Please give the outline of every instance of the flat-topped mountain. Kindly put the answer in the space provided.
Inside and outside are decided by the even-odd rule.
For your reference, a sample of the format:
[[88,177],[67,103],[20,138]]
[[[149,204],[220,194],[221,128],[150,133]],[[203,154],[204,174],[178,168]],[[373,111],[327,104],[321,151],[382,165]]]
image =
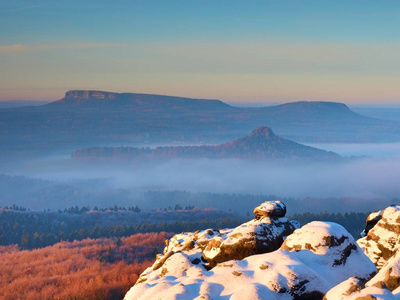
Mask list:
[[219,100],[186,98],[182,97],[168,96],[150,94],[130,93],[117,93],[101,91],[85,90],[73,90],[66,92],[65,97],[50,104],[49,107],[55,108],[73,108],[77,106],[83,108],[102,109],[100,108],[115,109],[125,108],[128,109],[149,109],[153,110],[168,109],[177,109],[181,108],[192,109],[226,109],[230,107],[228,104],[226,104]]
[[269,127],[260,127],[253,131],[247,136],[228,143],[212,146],[207,145],[199,146],[176,146],[149,148],[125,147],[95,147],[78,150],[71,155],[75,158],[98,158],[102,157],[126,159],[143,158],[197,158],[201,157],[219,159],[229,158],[252,159],[338,159],[340,156],[334,153],[307,146],[276,136]]
[[295,102],[282,104],[276,106],[268,107],[268,110],[270,113],[282,115],[290,115],[294,117],[301,115],[310,117],[314,116],[319,118],[346,117],[359,117],[360,115],[352,111],[348,106],[343,103],[333,102],[328,102],[316,101],[312,102],[306,101]]

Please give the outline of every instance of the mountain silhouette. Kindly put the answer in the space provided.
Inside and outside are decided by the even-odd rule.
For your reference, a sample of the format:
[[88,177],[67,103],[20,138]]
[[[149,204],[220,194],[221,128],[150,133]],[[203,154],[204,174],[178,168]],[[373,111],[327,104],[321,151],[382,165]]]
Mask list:
[[395,142],[400,141],[400,122],[375,119],[359,115],[342,103],[330,102],[308,102],[304,101],[265,107],[236,107],[218,100],[196,99],[171,96],[131,93],[115,93],[100,91],[73,90],[67,92],[64,98],[44,105],[0,109],[0,153],[22,154],[31,153],[35,155],[63,152],[100,145],[152,145],[184,143],[189,144],[218,144],[238,139],[254,129],[265,125],[274,129],[277,135],[300,143]]
[[153,149],[148,148],[126,147],[95,147],[77,150],[71,155],[76,158],[114,157],[115,158],[135,158],[139,157],[156,158],[206,158],[223,159],[228,158],[251,159],[334,159],[341,158],[338,154],[303,145],[280,137],[275,135],[269,127],[260,127],[251,132],[248,136],[235,140],[231,142],[218,145],[188,146],[179,146],[157,147]]

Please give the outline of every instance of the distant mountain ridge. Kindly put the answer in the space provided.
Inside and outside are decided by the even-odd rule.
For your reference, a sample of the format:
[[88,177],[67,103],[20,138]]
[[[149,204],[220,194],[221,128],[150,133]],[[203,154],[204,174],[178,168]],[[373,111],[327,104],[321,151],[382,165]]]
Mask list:
[[327,116],[329,111],[329,116],[333,117],[336,116],[342,116],[346,115],[351,117],[360,116],[351,110],[346,104],[337,102],[333,102],[313,101],[314,102],[306,101],[300,101],[298,102],[294,102],[282,104],[275,106],[269,108],[269,110],[275,113],[281,113],[281,114],[289,112],[295,112],[296,114],[309,115],[309,116],[317,113],[326,112],[325,116]]
[[314,159],[318,160],[323,159],[340,159],[340,155],[304,145],[276,136],[269,127],[260,127],[253,131],[247,136],[228,143],[214,146],[176,146],[149,148],[125,147],[96,147],[77,150],[71,156],[75,158],[120,158],[124,159],[135,158],[203,158],[224,159],[228,158],[251,159]]
[[74,149],[97,146],[136,145],[179,144],[183,143],[198,144],[220,144],[240,138],[255,128],[266,126],[273,128],[277,135],[301,143],[355,143],[396,142],[400,141],[400,122],[374,119],[357,114],[348,108],[345,104],[333,102],[297,102],[265,107],[235,107],[218,100],[195,99],[171,96],[128,93],[115,93],[100,91],[73,90],[67,92],[63,99],[45,105],[0,109],[0,152],[17,153],[42,153],[46,151],[59,151],[70,152]]
[[[95,106],[99,104],[108,104],[116,106],[121,105],[128,105],[140,107],[149,107],[156,108],[160,106],[164,108],[171,107],[177,108],[186,106],[189,107],[206,109],[211,108],[225,109],[234,107],[219,100],[213,99],[204,99],[162,95],[137,93],[121,93],[91,90],[71,90],[66,92],[65,97],[50,104],[55,105],[63,104],[72,105],[91,105]],[[250,108],[252,110],[257,109],[266,110],[270,112],[283,114],[295,112],[298,114],[305,114],[309,115],[329,110],[329,114],[349,113],[353,116],[356,115],[346,104],[337,102],[313,101],[299,101],[270,106]]]
[[165,112],[182,110],[186,112],[189,110],[203,112],[218,111],[222,112],[252,114],[256,119],[260,113],[263,118],[266,114],[275,118],[279,117],[306,118],[328,118],[332,119],[337,117],[356,118],[363,117],[350,110],[346,104],[337,102],[311,101],[303,101],[293,102],[271,106],[259,107],[234,107],[219,100],[211,99],[203,99],[138,93],[120,93],[91,90],[69,90],[62,99],[47,104],[47,108],[61,109],[63,110],[76,109],[79,105],[80,109],[98,110],[96,109],[119,110],[123,109],[134,110],[157,111]]
[[9,108],[13,108],[31,106],[38,106],[50,103],[50,101],[29,100],[28,100],[12,100],[8,101],[0,101],[0,109]]

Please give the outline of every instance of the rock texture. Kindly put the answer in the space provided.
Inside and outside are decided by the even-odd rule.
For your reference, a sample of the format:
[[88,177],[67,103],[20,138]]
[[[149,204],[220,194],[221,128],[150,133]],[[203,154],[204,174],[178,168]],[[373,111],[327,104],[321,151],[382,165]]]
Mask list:
[[278,249],[286,237],[299,227],[298,222],[290,222],[284,217],[286,213],[286,206],[280,201],[270,201],[262,204],[254,210],[256,216],[255,219],[243,224],[232,230],[215,236],[210,240],[202,253],[203,258],[207,261],[208,266],[213,267],[219,263],[234,259],[242,259],[248,256],[256,254],[271,252]]
[[332,289],[324,296],[323,300],[387,300],[394,300],[399,299],[394,295],[393,295],[383,282],[379,282],[373,285],[366,287],[361,279],[356,277],[352,277],[347,280],[341,283]]
[[[207,268],[213,268],[216,264],[235,259],[242,259],[251,255],[270,252],[278,249],[286,237],[299,227],[298,222],[285,219],[286,207],[280,200],[265,202],[255,209],[255,218],[233,229],[214,230],[210,229],[194,232],[188,232],[175,235],[168,241],[162,255],[158,255],[152,269],[156,270],[162,266],[169,257],[176,253],[185,251],[190,254],[190,257],[195,264],[200,264]],[[140,280],[145,280],[143,275]]]
[[378,274],[371,279],[371,280],[366,284],[370,286],[375,284],[379,282],[383,282],[387,287],[388,289],[392,291],[396,289],[400,286],[400,252],[397,252],[396,255],[392,256],[383,267],[379,270]]
[[366,220],[366,227],[362,234],[363,238],[359,239],[357,242],[366,254],[377,267],[378,273],[367,282],[363,281],[358,278],[351,278],[335,287],[326,294],[325,299],[327,300],[346,299],[344,300],[355,299],[361,300],[366,299],[382,299],[386,300],[395,299],[400,299],[400,253],[399,249],[400,217],[400,206],[392,206],[380,211],[371,213]]
[[325,259],[325,264],[333,267],[338,266],[351,264],[347,262],[350,256],[361,251],[354,240],[343,227],[335,223],[314,221],[304,226],[300,229],[296,231],[286,239],[280,248],[290,251],[298,251],[307,250],[315,254],[320,255]]
[[279,201],[268,201],[263,203],[254,209],[253,213],[255,214],[256,218],[256,219],[260,219],[264,217],[277,218],[284,217],[286,213],[286,207],[282,202],[278,200]]
[[[287,209],[281,201],[265,202],[255,209],[255,219],[233,229],[219,230],[208,230],[176,235],[168,241],[163,254],[158,256],[156,262],[142,274],[134,287],[126,294],[125,299],[269,299],[322,299],[330,289],[353,276],[357,276],[359,283],[367,282],[376,271],[376,267],[359,247],[352,236],[341,226],[335,223],[313,222],[306,225],[285,237],[288,231],[293,231],[297,222],[290,222],[284,216]],[[366,287],[359,284],[359,292]],[[277,249],[273,249],[280,243]]]
[[[381,212],[374,213],[369,216],[367,220],[366,228],[363,232],[368,234],[365,237],[358,240],[359,246],[363,249],[365,253],[374,263],[380,270],[386,263],[397,251],[399,247],[400,235],[400,206],[392,206],[385,209]],[[371,222],[377,221],[375,225],[370,230]]]
[[378,212],[371,213],[367,218],[366,222],[366,226],[361,235],[363,237],[367,236],[367,235],[372,228],[382,219],[382,211],[378,211]]

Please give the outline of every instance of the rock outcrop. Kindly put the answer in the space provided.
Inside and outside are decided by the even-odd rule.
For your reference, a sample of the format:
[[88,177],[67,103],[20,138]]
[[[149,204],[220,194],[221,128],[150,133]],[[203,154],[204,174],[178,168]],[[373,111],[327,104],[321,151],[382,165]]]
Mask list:
[[296,229],[300,225],[296,222],[290,222],[284,217],[286,213],[286,206],[280,201],[270,201],[262,204],[254,210],[255,215],[255,219],[241,225],[231,231],[217,235],[210,239],[202,253],[203,258],[207,263],[209,267],[213,267],[219,263],[234,259],[242,259],[251,255],[271,252],[278,249],[281,245],[284,239]]
[[[358,243],[365,253],[374,263],[380,270],[386,263],[397,251],[400,245],[400,206],[392,206],[385,209],[381,212],[373,213],[368,217],[366,227],[363,233],[367,233],[365,237],[358,240]],[[375,223],[375,225],[371,227],[371,223]]]
[[390,291],[400,299],[400,206],[391,206],[382,211],[377,212],[370,215],[367,220],[367,226],[372,223],[372,225],[366,236],[358,241],[359,245],[363,248],[365,252],[376,265],[379,271],[370,281],[366,283],[366,286],[371,287],[375,287],[378,285],[383,285]]
[[363,281],[359,278],[355,277],[352,277],[347,280],[341,283],[333,288],[324,296],[323,300],[387,300],[395,300],[399,298],[395,297],[383,282],[379,282],[373,285],[366,287]]
[[383,282],[391,292],[399,287],[400,287],[400,252],[397,252],[396,255],[392,256],[379,271],[377,275],[372,278],[372,279],[366,284],[370,286],[375,284],[379,282]]
[[324,299],[329,300],[343,299],[345,300],[356,299],[360,300],[367,299],[381,299],[385,300],[400,299],[400,253],[399,249],[400,245],[400,206],[392,206],[380,211],[371,213],[366,220],[366,226],[364,230],[361,234],[364,237],[360,239],[357,242],[365,253],[377,267],[378,273],[366,282],[358,278],[351,278],[343,282],[332,289],[326,294]]
[[[281,201],[265,202],[255,209],[256,218],[234,229],[218,230],[208,230],[177,235],[168,241],[163,254],[158,256],[156,262],[142,274],[134,287],[126,294],[125,299],[296,299],[322,299],[330,289],[355,275],[361,283],[367,282],[376,272],[376,267],[359,247],[352,236],[341,226],[335,223],[313,222],[306,225],[290,234],[297,225],[284,217],[286,208]],[[359,291],[366,287],[360,284]],[[280,243],[277,250],[275,246]]]
[[[210,229],[194,232],[188,232],[175,235],[168,241],[162,255],[158,255],[152,269],[156,270],[162,266],[168,258],[176,253],[183,252],[190,253],[189,256],[193,263],[202,265],[208,269],[213,267],[219,263],[234,259],[239,260],[251,255],[270,252],[278,249],[281,245],[284,239],[296,229],[300,225],[295,221],[290,221],[284,217],[286,213],[286,207],[280,200],[265,202],[254,210],[255,218],[233,229],[214,230]],[[145,280],[142,276],[140,280]]]
[[[317,255],[321,255],[325,261],[324,264],[332,267],[339,266],[345,266],[349,267],[353,263],[347,261],[351,255],[360,254],[363,258],[364,256],[354,239],[342,226],[335,223],[314,221],[304,226],[300,229],[296,231],[286,239],[280,248],[290,251],[302,251],[307,250]],[[371,278],[372,272],[367,276],[363,276],[363,278]],[[358,268],[355,264],[353,268]]]

